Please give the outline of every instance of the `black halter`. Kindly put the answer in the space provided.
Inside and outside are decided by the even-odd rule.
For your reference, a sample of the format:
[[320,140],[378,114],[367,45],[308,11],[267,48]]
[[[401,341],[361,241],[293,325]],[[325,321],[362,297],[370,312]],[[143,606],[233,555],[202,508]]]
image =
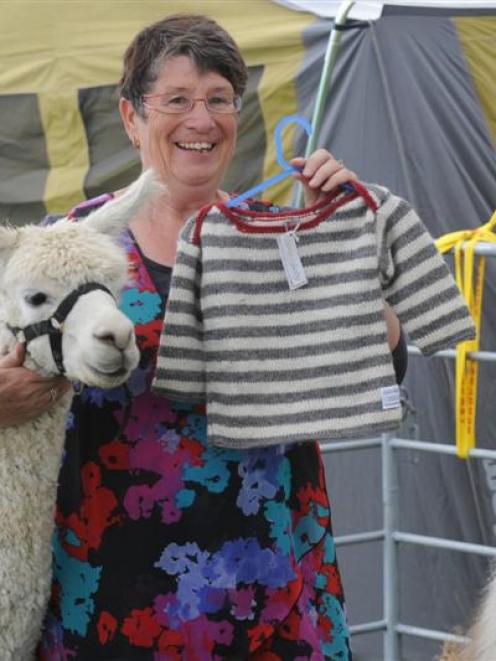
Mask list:
[[69,295],[64,298],[50,318],[42,321],[31,324],[23,328],[7,325],[18,341],[27,346],[31,340],[46,334],[49,335],[50,344],[53,357],[58,370],[62,376],[65,372],[62,351],[62,345],[63,323],[79,298],[86,293],[96,290],[102,290],[114,297],[108,288],[98,283],[86,283],[73,290]]

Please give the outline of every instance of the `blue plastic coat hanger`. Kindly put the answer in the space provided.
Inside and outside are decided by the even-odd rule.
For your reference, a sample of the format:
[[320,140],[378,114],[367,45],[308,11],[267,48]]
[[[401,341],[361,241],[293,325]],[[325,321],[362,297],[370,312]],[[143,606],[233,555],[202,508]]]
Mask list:
[[[313,130],[312,126],[306,118],[298,115],[290,115],[282,118],[278,123],[274,131],[274,137],[277,161],[283,169],[281,172],[253,187],[249,189],[245,192],[229,200],[225,206],[230,207],[236,206],[246,199],[254,196],[263,190],[271,186],[298,171],[300,169],[293,166],[285,160],[283,151],[282,140],[282,131],[289,123],[297,123],[304,129],[308,136],[312,135]],[[343,184],[342,187],[347,190],[353,190],[353,188],[347,184]]]

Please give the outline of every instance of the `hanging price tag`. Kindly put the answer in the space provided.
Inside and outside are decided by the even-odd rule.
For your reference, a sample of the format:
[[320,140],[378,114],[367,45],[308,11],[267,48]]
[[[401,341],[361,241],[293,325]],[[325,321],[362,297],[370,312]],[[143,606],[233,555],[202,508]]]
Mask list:
[[290,231],[276,236],[281,259],[290,290],[298,289],[309,283],[305,273],[304,268],[299,255],[297,245],[297,240],[294,232]]

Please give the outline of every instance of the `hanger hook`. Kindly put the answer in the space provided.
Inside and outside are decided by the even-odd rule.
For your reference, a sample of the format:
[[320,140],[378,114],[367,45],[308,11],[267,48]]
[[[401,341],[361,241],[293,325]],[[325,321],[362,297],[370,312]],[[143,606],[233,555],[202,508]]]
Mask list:
[[279,165],[286,170],[295,170],[295,168],[288,162],[285,159],[283,151],[282,138],[282,131],[289,123],[297,123],[304,129],[308,136],[312,135],[313,129],[311,123],[305,118],[299,115],[289,115],[282,118],[278,123],[274,131],[274,137],[276,149],[276,155]]
[[278,123],[274,131],[277,161],[283,170],[269,179],[251,188],[245,192],[226,202],[226,207],[230,208],[236,206],[246,199],[254,196],[261,191],[291,175],[293,172],[299,170],[285,160],[283,152],[282,139],[282,130],[290,123],[298,123],[310,136],[313,130],[309,121],[303,117],[296,115],[290,115],[281,119]]

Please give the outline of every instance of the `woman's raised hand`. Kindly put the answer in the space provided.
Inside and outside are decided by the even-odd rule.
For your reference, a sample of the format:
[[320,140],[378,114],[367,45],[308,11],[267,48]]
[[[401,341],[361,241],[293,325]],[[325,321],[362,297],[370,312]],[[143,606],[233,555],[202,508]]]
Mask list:
[[340,185],[349,181],[358,178],[356,174],[345,167],[342,161],[337,159],[326,149],[320,148],[315,151],[306,159],[302,157],[296,157],[290,160],[290,164],[302,170],[299,172],[295,172],[293,177],[302,182],[305,199],[305,206],[311,206],[317,203],[323,199],[334,189]]

